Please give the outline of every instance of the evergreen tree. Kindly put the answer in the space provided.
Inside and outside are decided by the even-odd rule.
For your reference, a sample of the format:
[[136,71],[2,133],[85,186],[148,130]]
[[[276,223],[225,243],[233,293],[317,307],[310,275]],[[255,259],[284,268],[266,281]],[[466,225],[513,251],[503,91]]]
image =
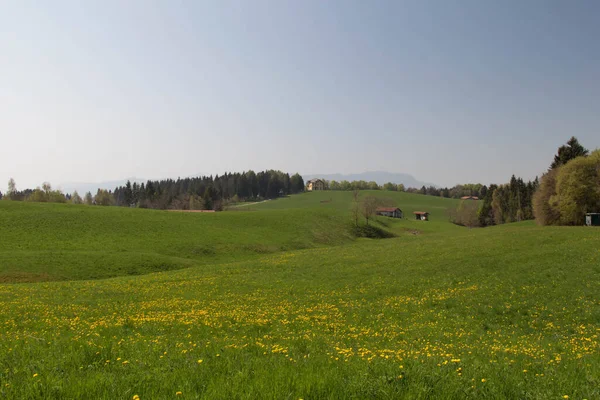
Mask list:
[[133,202],[133,192],[131,184],[132,183],[128,180],[123,191],[123,202],[125,206],[129,207]]
[[577,138],[573,136],[569,139],[565,145],[559,147],[557,155],[555,155],[554,160],[551,165],[549,169],[554,169],[560,166],[565,164],[571,160],[578,157],[583,156],[587,156],[589,152],[579,143]]

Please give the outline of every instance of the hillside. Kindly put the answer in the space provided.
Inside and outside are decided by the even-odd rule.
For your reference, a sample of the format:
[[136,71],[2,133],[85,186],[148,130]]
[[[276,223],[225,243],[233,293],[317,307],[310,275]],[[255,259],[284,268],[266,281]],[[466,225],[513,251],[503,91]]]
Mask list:
[[0,242],[0,282],[103,278],[122,275],[135,275],[152,272],[247,259],[274,252],[349,243],[353,240],[348,231],[347,217],[341,213],[333,213],[323,210],[297,210],[262,212],[189,213],[110,207],[97,207],[0,201],[0,224],[3,238]]
[[499,399],[600,398],[600,236],[597,229],[578,227],[536,227],[531,221],[482,229],[459,228],[446,221],[444,209],[456,201],[405,193],[371,192],[364,195],[392,196],[407,214],[416,209],[432,212],[432,222],[380,218],[377,225],[397,235],[385,240],[356,239],[348,235],[350,192],[321,192],[293,196],[249,206],[251,211],[235,211],[211,214],[10,202],[0,202],[0,273],[5,281],[68,280],[64,282],[0,283],[0,365],[0,396],[7,398],[205,398],[302,398]]
[[[208,264],[236,261],[276,252],[351,243],[354,239],[349,232],[351,194],[329,192],[304,194],[245,207],[243,211],[208,214],[176,212],[110,207],[99,207],[0,201],[0,218],[4,240],[0,241],[0,282],[93,279],[125,275],[136,275]],[[428,201],[435,220],[429,226],[415,221],[393,221],[381,218],[383,229],[400,234],[406,229],[413,230],[448,225],[444,216],[444,204],[450,204],[448,200],[417,195],[397,194],[398,202],[406,203],[407,211],[418,200]],[[319,203],[328,196],[336,199],[329,203]]]
[[[141,399],[178,397],[207,398],[277,398],[284,392],[288,398],[496,398],[597,398],[599,385],[600,261],[600,237],[594,228],[542,228],[526,223],[476,230],[459,229],[449,235],[410,235],[388,240],[361,240],[352,245],[291,251],[222,265],[215,264],[164,273],[93,281],[0,285],[0,363],[11,367],[0,371],[1,394],[8,398],[130,398],[137,394]],[[164,213],[164,218],[180,218],[184,216]]]

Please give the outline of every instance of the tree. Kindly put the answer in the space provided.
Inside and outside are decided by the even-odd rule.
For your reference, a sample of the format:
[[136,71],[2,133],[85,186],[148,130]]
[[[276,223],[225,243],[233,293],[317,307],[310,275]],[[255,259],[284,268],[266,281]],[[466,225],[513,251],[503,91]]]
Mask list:
[[557,205],[551,201],[556,200],[556,178],[560,169],[560,168],[550,169],[546,174],[543,175],[538,189],[533,196],[533,211],[537,223],[541,225],[553,225],[558,223],[560,219],[560,213],[556,206]]
[[378,184],[374,181],[369,181],[367,185],[369,190],[379,190],[380,188]]
[[15,180],[12,178],[10,178],[8,184],[8,188],[7,195],[8,199],[12,200],[16,200],[18,195]]
[[107,190],[103,189],[98,189],[97,193],[94,199],[96,205],[104,206],[108,206],[113,205],[114,201],[114,199],[112,193]]
[[87,205],[92,205],[93,203],[93,198],[91,192],[88,191],[85,195],[84,198],[84,203]]
[[363,201],[361,207],[361,212],[364,217],[366,221],[366,224],[369,225],[369,220],[375,215],[378,204],[377,200],[378,199],[373,196],[368,196],[363,199]]
[[48,197],[45,192],[45,191],[38,187],[27,197],[26,201],[37,202],[46,202],[48,201]]
[[360,193],[358,189],[357,189],[352,192],[353,199],[352,206],[352,216],[356,227],[357,225],[358,227],[358,222],[360,214],[360,208],[359,193]]
[[480,206],[478,201],[467,200],[461,202],[456,209],[451,211],[450,218],[453,223],[471,228],[479,226],[479,212]]
[[390,182],[383,184],[383,189],[389,191],[396,191],[398,190],[398,186],[395,184],[391,182]]
[[83,202],[82,198],[80,196],[77,191],[74,191],[71,197],[71,202],[74,204],[82,204]]
[[563,225],[584,225],[585,213],[600,211],[600,150],[597,150],[588,157],[579,157],[560,167],[556,179],[556,197],[555,201],[550,201],[556,204],[560,214],[560,223]]
[[131,184],[132,183],[128,180],[123,191],[123,197],[124,197],[123,201],[125,206],[129,207],[133,202],[133,192]]
[[50,197],[50,193],[52,190],[51,184],[48,182],[44,182],[42,185],[42,189],[48,199]]
[[495,224],[494,218],[494,214],[492,208],[493,195],[496,189],[497,189],[497,185],[491,184],[489,188],[486,189],[485,194],[482,200],[482,204],[479,213],[479,226],[489,226]]
[[2,192],[0,190],[0,200],[2,200],[3,196]]
[[555,155],[554,160],[551,165],[549,169],[554,169],[560,166],[568,163],[569,161],[578,157],[587,156],[589,151],[579,143],[577,138],[573,136],[569,139],[565,145],[559,147],[557,155]]

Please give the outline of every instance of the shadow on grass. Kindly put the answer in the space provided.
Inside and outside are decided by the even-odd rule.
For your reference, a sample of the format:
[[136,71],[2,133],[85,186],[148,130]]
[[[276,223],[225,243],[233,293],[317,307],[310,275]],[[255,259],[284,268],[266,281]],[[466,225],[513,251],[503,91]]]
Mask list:
[[381,228],[377,227],[373,225],[352,225],[351,228],[352,235],[358,238],[363,237],[363,238],[380,239],[391,238],[396,236],[394,234]]

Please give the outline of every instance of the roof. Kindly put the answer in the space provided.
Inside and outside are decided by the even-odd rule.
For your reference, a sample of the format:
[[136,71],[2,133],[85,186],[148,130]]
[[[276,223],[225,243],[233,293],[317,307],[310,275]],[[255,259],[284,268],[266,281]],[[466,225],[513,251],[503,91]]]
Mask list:
[[318,178],[314,178],[306,182],[309,183],[313,183],[317,182],[321,181],[319,182],[324,182],[324,180]]
[[478,200],[480,199],[476,196],[465,196],[461,197],[461,200]]
[[398,207],[381,207],[376,209],[376,212],[395,212],[396,210],[401,211]]
[[416,211],[415,210],[414,214],[419,215],[426,215],[430,214],[428,212]]

